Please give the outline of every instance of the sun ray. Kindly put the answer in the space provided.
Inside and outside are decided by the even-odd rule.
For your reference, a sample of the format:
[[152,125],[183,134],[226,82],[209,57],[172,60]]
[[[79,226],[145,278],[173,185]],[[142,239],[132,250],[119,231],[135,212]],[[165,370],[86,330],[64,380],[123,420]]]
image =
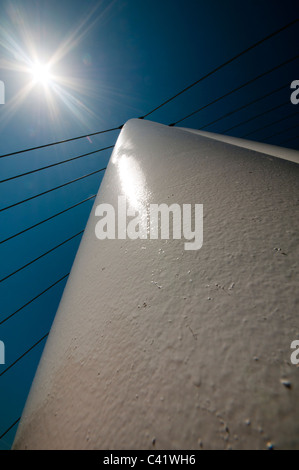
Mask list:
[[7,102],[1,114],[1,118],[0,125],[3,130],[6,126],[10,123],[12,119],[21,107],[32,91],[34,86],[32,82],[25,85],[12,99]]

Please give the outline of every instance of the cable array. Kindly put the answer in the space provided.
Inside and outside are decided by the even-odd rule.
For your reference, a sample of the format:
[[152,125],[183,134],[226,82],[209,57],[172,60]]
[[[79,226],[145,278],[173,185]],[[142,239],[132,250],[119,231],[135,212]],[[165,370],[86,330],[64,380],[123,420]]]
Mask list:
[[18,178],[26,176],[51,168],[67,163],[73,161],[80,159],[87,156],[93,155],[102,151],[114,148],[114,145],[106,147],[105,147],[77,156],[64,160],[36,169],[20,174],[1,180],[0,179],[0,183],[4,183]]
[[[253,83],[259,79],[286,65],[287,64],[299,58],[299,55],[297,55],[292,58],[288,60],[257,76],[243,84],[226,93],[220,97],[201,107],[190,113],[182,118],[171,124],[170,125],[170,126],[174,126],[192,116],[207,108],[216,103],[238,91],[247,86]],[[209,123],[204,126],[199,129],[202,129],[206,127],[207,127],[211,124]],[[252,104],[253,102],[249,103]]]
[[37,194],[33,196],[27,198],[0,209],[0,212],[2,212],[34,199],[66,186],[74,183],[91,176],[103,171],[107,169],[106,168],[106,167],[102,168],[82,176],[67,182],[55,187]]
[[4,243],[29,231],[41,225],[46,222],[55,218],[62,214],[63,214],[80,205],[86,202],[95,198],[96,194],[93,195],[77,203],[57,213],[56,213],[49,217],[35,224],[28,227],[28,228],[24,229],[17,233],[8,237],[7,238],[0,241],[0,244]]

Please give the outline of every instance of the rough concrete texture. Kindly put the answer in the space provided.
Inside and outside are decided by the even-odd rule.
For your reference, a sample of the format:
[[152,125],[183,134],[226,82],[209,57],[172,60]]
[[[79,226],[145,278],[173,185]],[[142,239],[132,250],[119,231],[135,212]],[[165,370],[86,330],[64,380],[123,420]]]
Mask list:
[[[119,137],[90,217],[37,372],[16,436],[13,449],[266,449],[272,446],[278,449],[299,449],[299,369],[290,362],[292,341],[299,338],[298,240],[299,224],[299,167],[296,163],[191,132],[140,120],[131,120],[126,124]],[[204,204],[204,246],[199,251],[184,251],[184,240],[98,240],[95,235],[95,207],[100,203],[117,204],[118,194],[126,194],[133,206],[155,203]]]

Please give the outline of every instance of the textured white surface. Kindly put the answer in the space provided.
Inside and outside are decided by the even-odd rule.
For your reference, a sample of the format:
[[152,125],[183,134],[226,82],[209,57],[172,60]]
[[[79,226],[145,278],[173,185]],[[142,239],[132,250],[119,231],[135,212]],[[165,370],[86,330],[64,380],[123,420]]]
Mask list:
[[[144,121],[130,120],[122,130],[107,169],[39,366],[14,443],[14,449],[227,449],[266,449],[269,441],[279,448],[299,448],[298,368],[290,363],[290,344],[299,334],[298,244],[299,168],[297,164],[182,130]],[[204,207],[204,241],[201,251],[183,251],[183,240],[98,240],[95,236],[95,207],[100,203],[117,203],[118,194],[125,194],[134,206],[149,203],[202,203]],[[282,384],[283,379],[290,382],[291,389]]]
[[257,142],[251,140],[247,140],[235,137],[208,132],[191,129],[183,129],[191,132],[196,133],[200,135],[220,141],[228,143],[244,148],[264,153],[273,156],[297,163],[299,163],[299,153],[297,150],[280,147],[263,143]]

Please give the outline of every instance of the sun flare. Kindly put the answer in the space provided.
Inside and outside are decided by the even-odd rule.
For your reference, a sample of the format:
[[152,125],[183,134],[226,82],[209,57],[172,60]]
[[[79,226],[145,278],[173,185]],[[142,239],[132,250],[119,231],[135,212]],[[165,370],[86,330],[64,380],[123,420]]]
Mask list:
[[39,64],[41,63],[37,63],[32,66],[31,71],[33,82],[39,84],[46,86],[50,83],[51,79],[51,75],[49,65]]
[[[74,52],[75,49],[100,20],[103,16],[99,13],[95,14],[101,5],[98,1],[68,33],[62,42],[57,44],[56,50],[47,45],[45,53],[42,43],[37,41],[37,34],[32,27],[30,18],[21,6],[10,6],[8,22],[5,26],[0,16],[0,47],[1,51],[0,68],[13,72],[19,73],[23,78],[23,85],[18,92],[10,99],[9,104],[5,107],[0,120],[0,129],[8,124],[16,113],[29,99],[34,109],[46,105],[50,117],[56,122],[60,116],[62,110],[68,112],[79,122],[85,125],[87,121],[98,117],[82,99],[80,95],[90,98],[90,87],[81,77],[77,78],[69,74],[63,60],[69,53]],[[22,26],[17,31],[15,27],[16,22]],[[5,57],[2,57],[2,49],[4,49]],[[84,66],[88,65],[83,61]]]

